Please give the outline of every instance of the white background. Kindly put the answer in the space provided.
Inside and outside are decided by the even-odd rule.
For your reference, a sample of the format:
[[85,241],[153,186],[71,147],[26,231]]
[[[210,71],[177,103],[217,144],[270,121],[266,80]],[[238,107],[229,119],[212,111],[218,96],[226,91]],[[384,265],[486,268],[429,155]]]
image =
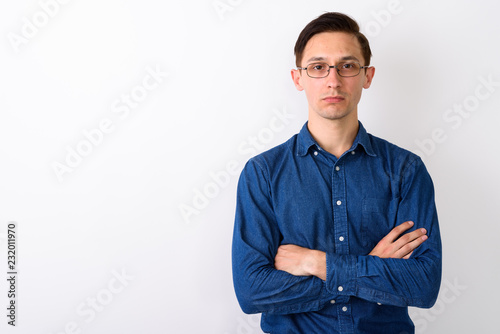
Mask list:
[[[0,333],[260,333],[258,315],[245,316],[239,308],[232,287],[230,253],[238,173],[250,156],[279,144],[300,130],[308,115],[304,93],[296,91],[289,76],[294,65],[293,46],[300,31],[311,20],[326,11],[343,11],[358,20],[371,43],[376,74],[371,88],[365,91],[358,111],[367,131],[421,154],[435,182],[444,253],[443,284],[438,304],[431,310],[410,310],[420,333],[492,333],[497,326],[500,271],[498,240],[500,225],[495,213],[500,201],[498,167],[500,84],[500,24],[498,18],[499,4],[494,1],[372,1],[305,1],[223,0],[169,1],[135,0],[37,1],[19,0],[0,4],[0,162],[0,277],[6,277],[6,231],[8,221],[18,222],[18,315],[16,328],[7,325],[7,281],[0,280]],[[278,131],[269,131],[270,120],[278,114],[289,115]],[[80,161],[74,157],[71,169],[67,164],[68,151],[79,149],[83,152]],[[134,107],[125,107],[122,97],[128,94],[138,99]],[[102,137],[95,130],[103,120],[111,123]],[[60,181],[53,164],[67,165]],[[90,145],[83,132],[94,133],[94,144]],[[155,83],[148,73],[152,71],[162,72]]]

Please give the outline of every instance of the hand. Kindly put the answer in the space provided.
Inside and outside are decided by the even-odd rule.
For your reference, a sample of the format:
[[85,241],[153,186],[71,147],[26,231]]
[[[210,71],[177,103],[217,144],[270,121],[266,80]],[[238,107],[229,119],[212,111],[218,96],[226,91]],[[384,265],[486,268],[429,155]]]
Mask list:
[[279,246],[275,259],[275,268],[289,273],[296,276],[316,276],[323,280],[326,280],[326,253],[321,251],[306,248],[291,244]]
[[412,227],[415,223],[408,221],[397,226],[382,239],[368,255],[377,256],[381,258],[399,258],[408,259],[416,248],[422,244],[428,237],[424,234],[428,233],[424,228],[418,229],[409,233],[399,236],[404,232]]

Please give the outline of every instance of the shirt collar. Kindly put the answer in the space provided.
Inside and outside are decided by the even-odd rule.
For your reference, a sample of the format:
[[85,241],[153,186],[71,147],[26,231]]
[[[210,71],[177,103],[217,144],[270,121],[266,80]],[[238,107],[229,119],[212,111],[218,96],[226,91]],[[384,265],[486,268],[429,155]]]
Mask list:
[[[305,156],[308,152],[311,146],[320,147],[311,135],[307,127],[308,122],[306,122],[299,133],[298,135],[297,156]],[[351,148],[347,152],[352,151],[356,149],[358,145],[362,146],[367,154],[371,156],[376,156],[376,155],[373,149],[369,135],[360,121],[358,121],[359,125],[359,129],[356,137]]]

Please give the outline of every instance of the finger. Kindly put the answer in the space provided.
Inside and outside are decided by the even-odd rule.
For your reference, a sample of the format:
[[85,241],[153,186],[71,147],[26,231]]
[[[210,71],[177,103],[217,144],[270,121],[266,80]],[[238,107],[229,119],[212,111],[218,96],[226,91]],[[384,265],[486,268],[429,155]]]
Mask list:
[[278,249],[293,251],[294,250],[298,250],[302,248],[302,247],[292,244],[283,244],[279,246]]
[[410,254],[426,240],[428,239],[427,235],[423,235],[419,237],[410,242],[407,243],[403,246],[397,251],[395,253],[395,257],[398,258],[403,258],[408,255]]
[[410,253],[403,257],[403,259],[409,259],[413,252],[412,250]]
[[280,253],[280,252],[283,253],[289,251],[291,248],[289,244],[283,244],[278,247],[277,252]]
[[407,244],[412,242],[417,239],[423,236],[427,233],[426,229],[422,228],[416,230],[403,235],[393,243],[396,249],[402,248],[403,247]]
[[407,221],[397,226],[390,231],[383,239],[386,239],[383,241],[387,241],[391,243],[395,240],[403,233],[407,230],[413,227],[414,223],[411,221]]

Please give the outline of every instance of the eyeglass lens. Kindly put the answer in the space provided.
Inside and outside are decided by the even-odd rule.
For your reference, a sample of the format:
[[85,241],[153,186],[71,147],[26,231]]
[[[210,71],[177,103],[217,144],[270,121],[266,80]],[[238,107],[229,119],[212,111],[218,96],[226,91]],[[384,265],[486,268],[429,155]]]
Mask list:
[[[338,72],[340,76],[347,77],[359,75],[361,67],[359,63],[355,62],[342,62],[335,66],[335,68]],[[330,68],[329,64],[325,63],[312,63],[307,66],[307,72],[309,76],[316,78],[326,77],[328,75]]]

